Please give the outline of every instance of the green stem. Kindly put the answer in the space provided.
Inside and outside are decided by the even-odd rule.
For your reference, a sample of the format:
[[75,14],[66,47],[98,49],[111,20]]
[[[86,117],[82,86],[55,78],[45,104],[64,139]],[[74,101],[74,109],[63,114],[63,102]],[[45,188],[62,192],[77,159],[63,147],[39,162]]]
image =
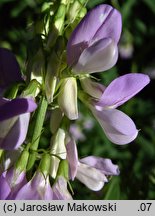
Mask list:
[[30,150],[32,150],[32,152],[29,157],[27,168],[27,170],[31,170],[35,162],[36,158],[36,153],[37,155],[36,151],[38,148],[39,143],[40,139],[40,137],[44,121],[47,108],[48,104],[46,99],[44,98],[46,97],[42,97],[41,100],[40,104],[38,109],[37,116],[34,128],[34,131],[31,144],[30,146]]

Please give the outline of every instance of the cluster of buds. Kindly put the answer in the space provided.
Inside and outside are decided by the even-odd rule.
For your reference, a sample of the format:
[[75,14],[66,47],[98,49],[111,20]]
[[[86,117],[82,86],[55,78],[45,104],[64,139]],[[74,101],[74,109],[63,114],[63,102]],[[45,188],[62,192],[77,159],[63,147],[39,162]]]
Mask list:
[[80,100],[96,119],[99,123],[108,139],[112,142],[119,145],[127,144],[133,141],[138,135],[138,131],[132,119],[116,108],[126,102],[146,86],[150,81],[147,75],[136,73],[127,74],[119,77],[112,81],[107,87],[97,82],[91,73],[106,71],[111,68],[116,64],[118,57],[118,44],[121,33],[122,22],[120,13],[110,5],[103,4],[98,6],[91,10],[86,14],[85,0],[62,0],[46,6],[46,22],[40,21],[40,26],[38,23],[32,28],[34,32],[34,41],[37,45],[31,53],[29,53],[26,71],[26,75],[23,77],[16,59],[14,55],[8,50],[3,48],[0,49],[0,185],[0,199],[36,199],[49,200],[72,199],[73,192],[71,187],[71,183],[76,178],[93,191],[101,190],[105,183],[108,182],[108,176],[119,175],[119,170],[118,166],[112,163],[111,159],[94,156],[89,156],[79,159],[75,138],[71,128],[72,122],[79,118],[78,100]]

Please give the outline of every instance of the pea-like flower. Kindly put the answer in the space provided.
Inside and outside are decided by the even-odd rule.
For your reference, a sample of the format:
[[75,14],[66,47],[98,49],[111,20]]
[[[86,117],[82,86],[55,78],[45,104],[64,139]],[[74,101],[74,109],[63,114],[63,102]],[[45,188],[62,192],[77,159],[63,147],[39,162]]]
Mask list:
[[66,147],[67,151],[67,156],[70,170],[69,171],[70,177],[73,181],[75,177],[90,189],[94,191],[96,191],[101,190],[105,183],[108,182],[107,176],[118,175],[119,175],[119,170],[117,165],[113,164],[111,160],[99,157],[93,156],[86,157],[80,160],[78,160],[78,156],[76,144],[74,140],[75,139],[70,139]]
[[116,63],[118,56],[118,49],[117,44],[119,40],[121,32],[122,24],[121,16],[119,12],[111,6],[104,4],[105,5],[100,5],[88,12],[86,16],[82,19],[71,35],[67,45],[67,61],[69,66],[72,67],[74,73],[88,73],[99,72],[107,70],[111,68]]
[[45,178],[45,176],[40,172],[36,172],[34,176],[31,180],[21,187],[19,191],[15,194],[14,199],[17,200],[52,200],[53,198],[53,192],[51,186],[50,187],[49,177]]
[[14,197],[18,191],[26,182],[26,172],[24,171],[20,172],[14,168],[12,168],[4,172],[0,175],[0,186],[1,184],[0,191],[0,200],[4,200],[6,199],[10,200],[14,199]]
[[21,81],[23,80],[20,72],[18,63],[16,59],[12,53],[8,50],[6,49],[0,48],[0,148],[8,150],[10,150],[18,148],[24,141],[26,137],[27,132],[29,123],[30,113],[34,111],[35,110],[37,106],[33,99],[31,98],[25,98],[7,99],[2,96],[3,95],[3,91],[12,84],[16,83],[17,81]]
[[[97,93],[96,93],[97,97],[96,96],[97,100],[92,100],[90,104],[88,104],[88,105],[92,112],[95,117],[103,129],[105,133],[109,140],[116,144],[120,144],[120,145],[129,143],[133,141],[137,136],[138,135],[138,131],[132,119],[121,111],[117,110],[116,108],[124,103],[130,99],[144,88],[150,81],[149,77],[145,74],[131,73],[132,74],[127,74],[119,77],[112,81],[109,85],[104,91],[104,87],[103,86],[103,91],[101,95],[101,87],[100,89],[96,84],[96,88],[95,92],[100,92],[100,96],[99,98]],[[84,87],[84,89],[88,94],[88,88]],[[94,84],[90,87],[92,88],[90,92],[91,92],[95,85]],[[87,85],[88,80],[85,84],[83,80],[83,85]]]
[[31,112],[35,110],[37,106],[33,99],[29,98],[19,98],[11,100],[9,100],[4,98],[0,98],[0,148],[8,150],[15,149],[17,149],[24,141],[26,137],[29,123],[30,113]]

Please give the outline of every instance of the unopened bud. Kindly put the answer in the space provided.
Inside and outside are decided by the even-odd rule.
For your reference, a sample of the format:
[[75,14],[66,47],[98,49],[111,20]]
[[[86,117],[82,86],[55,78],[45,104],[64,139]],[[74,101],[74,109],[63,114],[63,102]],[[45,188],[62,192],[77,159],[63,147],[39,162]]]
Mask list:
[[45,65],[45,62],[43,52],[40,48],[39,50],[36,54],[32,62],[32,63],[29,64],[29,66],[28,70],[30,71],[31,77],[30,79],[32,80],[35,79],[41,84],[42,84],[43,78],[42,74],[43,74],[44,69]]
[[53,98],[55,91],[57,81],[57,77],[52,75],[53,74],[48,73],[46,74],[45,83],[45,87],[46,95],[48,103],[49,103],[53,102]]
[[82,4],[77,0],[73,2],[70,7],[67,15],[68,19],[68,21],[72,23],[76,17],[79,13],[82,8]]
[[66,11],[66,5],[64,0],[62,0],[57,12],[54,20],[54,25],[57,30],[59,33],[60,36],[62,32],[64,27],[64,22]]
[[72,77],[67,78],[63,79],[60,89],[60,91],[58,97],[58,103],[61,109],[70,120],[73,120],[78,118],[77,98],[77,86],[76,79]]
[[63,129],[59,128],[56,134],[52,137],[51,142],[51,153],[58,156],[59,158],[66,159],[66,154],[65,139],[66,134],[65,131]]
[[56,177],[60,161],[60,159],[66,159],[66,152],[65,141],[65,137],[66,135],[64,130],[60,128],[59,128],[56,134],[52,137],[51,142],[51,155],[52,153],[51,160],[51,168],[50,175],[54,178]]

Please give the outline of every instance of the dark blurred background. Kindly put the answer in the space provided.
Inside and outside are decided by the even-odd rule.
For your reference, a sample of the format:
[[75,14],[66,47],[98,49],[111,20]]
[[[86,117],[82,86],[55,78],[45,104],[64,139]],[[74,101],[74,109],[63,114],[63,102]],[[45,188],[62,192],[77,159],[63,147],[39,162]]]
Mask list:
[[[79,182],[72,183],[75,195],[73,199],[155,199],[155,107],[155,45],[155,0],[141,0],[137,1],[133,0],[113,0],[109,1],[99,0],[89,0],[87,4],[88,10],[99,4],[104,3],[111,4],[121,12],[123,21],[123,27],[121,39],[119,45],[119,59],[115,67],[108,71],[97,75],[104,85],[109,84],[117,76],[132,72],[136,72],[148,74],[151,79],[151,83],[135,97],[120,108],[124,112],[130,116],[135,122],[139,130],[139,135],[135,141],[127,145],[121,146],[116,145],[108,141],[100,127],[83,106],[80,106],[81,116],[77,124],[73,124],[73,131],[77,137],[78,142],[79,156],[83,157],[89,155],[94,155],[112,159],[114,163],[118,164],[121,170],[119,177],[112,177],[109,183],[105,185],[101,191],[97,192],[93,192],[89,190]],[[48,0],[0,0],[0,47],[5,47],[11,49],[17,57],[23,71],[25,67],[25,61],[27,54],[27,48],[31,37],[28,26],[40,18],[41,9]]]

